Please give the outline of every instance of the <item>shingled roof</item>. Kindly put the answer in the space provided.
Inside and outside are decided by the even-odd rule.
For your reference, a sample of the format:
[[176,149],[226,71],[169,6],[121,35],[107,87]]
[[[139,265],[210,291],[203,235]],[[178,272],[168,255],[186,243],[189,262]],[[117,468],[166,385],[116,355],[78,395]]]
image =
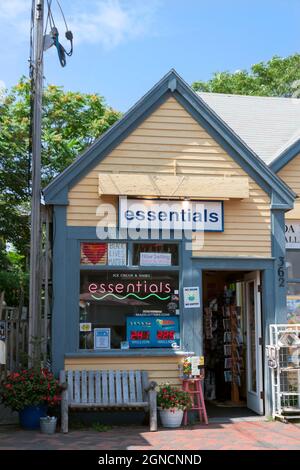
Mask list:
[[199,92],[198,94],[206,103],[266,164],[270,164],[283,152],[295,142],[300,139],[300,99],[292,98],[249,96],[215,93]]

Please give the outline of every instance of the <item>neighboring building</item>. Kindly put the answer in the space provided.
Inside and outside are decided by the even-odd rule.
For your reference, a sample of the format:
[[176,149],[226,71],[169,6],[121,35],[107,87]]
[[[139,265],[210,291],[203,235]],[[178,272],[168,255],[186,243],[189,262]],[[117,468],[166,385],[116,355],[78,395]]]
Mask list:
[[[53,276],[52,359],[54,370],[78,368],[99,369],[145,369],[156,381],[178,383],[180,364],[184,356],[192,353],[206,356],[206,397],[243,403],[259,414],[270,413],[269,371],[264,358],[263,345],[268,343],[268,324],[287,322],[286,295],[288,285],[290,316],[294,320],[300,296],[300,269],[297,264],[299,243],[300,211],[295,199],[300,187],[300,145],[296,139],[300,126],[300,107],[295,99],[251,97],[203,93],[197,94],[173,71],[171,71],[122,118],[44,190],[46,204],[53,207]],[[296,233],[289,240],[288,251],[289,283],[286,277],[285,260],[286,256],[285,217],[289,233]],[[148,219],[157,229],[151,231],[145,226]],[[143,231],[140,237],[134,224],[139,224]],[[115,228],[122,230],[118,238],[114,237]],[[179,236],[184,227],[184,238]]]
[[[296,194],[298,199],[300,195],[300,100],[296,98],[262,97],[211,93],[198,93],[201,97],[231,128]],[[287,321],[300,323],[300,200],[295,200],[294,209],[285,213],[286,249],[286,261],[288,281],[287,288]]]

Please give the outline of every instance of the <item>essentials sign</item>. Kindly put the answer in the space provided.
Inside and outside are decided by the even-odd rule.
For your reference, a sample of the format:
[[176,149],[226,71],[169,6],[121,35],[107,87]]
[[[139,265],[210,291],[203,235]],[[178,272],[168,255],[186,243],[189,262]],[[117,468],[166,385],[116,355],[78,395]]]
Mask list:
[[121,228],[134,229],[162,229],[183,230],[206,231],[223,231],[223,201],[177,201],[149,200],[129,199],[121,197],[119,201],[119,224]]

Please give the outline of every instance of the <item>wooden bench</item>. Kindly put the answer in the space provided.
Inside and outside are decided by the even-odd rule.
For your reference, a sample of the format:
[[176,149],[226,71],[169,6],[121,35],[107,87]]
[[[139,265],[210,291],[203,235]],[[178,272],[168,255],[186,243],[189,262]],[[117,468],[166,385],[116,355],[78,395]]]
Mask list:
[[62,370],[60,373],[60,382],[63,387],[61,406],[61,432],[68,433],[68,417],[69,409],[81,409],[79,410],[116,408],[121,409],[140,409],[149,410],[150,418],[150,431],[157,431],[157,394],[155,388],[157,383],[153,382],[149,382],[147,372],[136,370],[125,371],[99,370],[94,371],[90,370]]

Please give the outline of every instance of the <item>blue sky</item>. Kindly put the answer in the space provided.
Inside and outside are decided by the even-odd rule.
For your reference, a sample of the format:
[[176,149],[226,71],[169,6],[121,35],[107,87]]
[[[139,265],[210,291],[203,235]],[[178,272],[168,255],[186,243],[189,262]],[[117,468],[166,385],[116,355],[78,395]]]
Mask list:
[[[300,51],[300,0],[71,0],[60,0],[70,28],[75,34],[75,51],[64,69],[59,65],[54,48],[45,53],[45,82],[61,85],[67,90],[77,90],[85,92],[97,92],[104,96],[108,104],[124,112],[132,105],[173,66],[189,84],[198,79],[206,80],[216,71],[228,70],[233,71],[249,67],[256,62],[267,60],[274,55],[286,56]],[[0,0],[0,82],[8,87],[16,83],[21,74],[28,74],[29,26],[31,0]],[[54,15],[63,39],[65,31],[55,0],[52,0]]]

